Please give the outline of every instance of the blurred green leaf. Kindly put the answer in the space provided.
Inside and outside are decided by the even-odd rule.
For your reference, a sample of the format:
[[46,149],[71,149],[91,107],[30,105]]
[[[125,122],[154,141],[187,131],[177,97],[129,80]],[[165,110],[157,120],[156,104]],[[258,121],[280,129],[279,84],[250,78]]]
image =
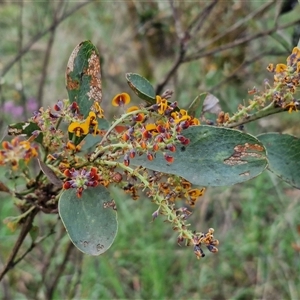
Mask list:
[[199,94],[194,100],[193,100],[188,109],[188,114],[194,117],[199,118],[200,118],[202,110],[202,105],[201,105],[206,97],[208,93],[206,92]]
[[75,102],[79,105],[80,112],[85,119],[88,115],[92,105],[96,102],[101,103],[102,97],[101,74],[99,53],[96,47],[89,41],[84,41],[76,46],[71,55],[68,62],[66,72],[66,87],[68,92],[70,103]]
[[57,186],[62,187],[62,180],[59,179],[52,169],[48,166],[42,161],[39,159],[37,159],[40,167],[42,171],[46,176],[48,178],[50,182]]
[[[31,134],[36,130],[40,131],[41,130],[39,126],[36,123],[32,122],[21,122],[19,123],[15,123],[8,126],[8,135],[12,135],[15,136],[23,134],[25,134],[29,137],[33,135]],[[43,134],[40,132],[38,136],[35,139],[35,141],[42,144],[43,140]]]
[[148,80],[141,76],[141,75],[133,73],[126,73],[126,79],[131,89],[135,92],[138,97],[144,100],[149,104],[151,105],[155,103],[156,101],[156,96],[155,91],[153,87]]
[[76,189],[71,189],[64,191],[59,200],[59,214],[71,240],[76,247],[81,251],[87,254],[94,255],[100,255],[110,248],[116,236],[118,227],[116,210],[114,206],[114,202],[106,188],[99,186],[94,188],[87,188],[83,193],[81,198],[78,198],[76,194]]
[[39,235],[39,227],[37,226],[32,226],[29,232],[31,239],[32,239],[32,243],[34,243]]
[[174,163],[168,164],[161,153],[157,153],[156,158],[152,161],[148,161],[144,154],[132,160],[132,164],[142,166],[157,171],[178,175],[188,180],[193,184],[203,186],[227,186],[246,181],[260,174],[267,166],[266,152],[262,144],[255,137],[237,130],[204,125],[202,126],[192,126],[182,132],[185,137],[190,139],[190,144],[186,146],[182,145],[177,145],[176,153],[168,153],[174,157]]
[[264,145],[267,151],[267,155],[269,162],[268,169],[278,176],[283,180],[295,187],[300,189],[300,139],[296,137],[287,134],[273,133],[265,133],[267,134],[262,134],[257,137]]

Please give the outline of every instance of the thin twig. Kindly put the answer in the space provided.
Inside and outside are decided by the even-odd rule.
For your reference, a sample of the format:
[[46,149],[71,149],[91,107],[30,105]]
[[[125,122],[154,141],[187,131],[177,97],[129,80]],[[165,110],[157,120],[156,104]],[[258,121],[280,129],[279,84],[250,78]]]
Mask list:
[[35,35],[22,49],[12,60],[5,65],[0,76],[0,78],[4,76],[13,66],[15,63],[19,61],[22,56],[28,52],[35,43],[43,37],[49,32],[55,28],[63,21],[75,12],[84,6],[92,2],[92,0],[88,0],[87,2],[80,2],[78,5],[71,9],[63,15],[58,19],[52,23],[49,27]]
[[53,277],[54,277],[54,279],[51,284],[49,288],[47,288],[46,296],[46,300],[47,299],[51,300],[56,287],[60,278],[60,277],[64,271],[69,259],[69,257],[71,254],[74,247],[73,243],[70,240],[67,248],[65,252],[64,258],[62,262],[58,267],[56,273]]
[[[23,66],[22,59],[20,59],[19,62],[19,73],[20,87],[19,91],[21,98],[21,104],[24,110],[24,115],[25,119],[27,119],[26,100],[24,92],[23,73]],[[18,44],[19,48],[19,50],[20,52],[23,46],[23,19],[24,5],[23,0],[21,0],[19,4],[20,6],[19,26],[18,32],[19,38]]]
[[32,227],[32,222],[39,210],[35,208],[26,216],[26,217],[20,233],[18,238],[4,267],[4,268],[0,274],[0,281],[2,280],[5,275],[10,269],[14,267],[15,263],[15,259],[21,246],[22,246],[23,242],[28,234]]
[[[35,293],[34,297],[35,299],[39,298],[37,296],[41,288],[46,282],[46,277],[50,269],[50,265],[53,261],[53,257],[55,257],[57,251],[59,246],[59,242],[60,242],[63,235],[65,235],[65,230],[60,230],[53,242],[52,247],[47,255],[46,259],[45,260],[45,255],[43,255],[43,263],[42,268],[40,272],[42,280],[41,278],[41,280],[38,284],[35,289]],[[59,220],[58,218],[57,221],[53,226],[52,228],[54,231],[54,229],[57,224]]]
[[208,17],[212,11],[212,10],[219,1],[220,0],[214,0],[214,1],[206,6],[196,17],[191,23],[188,27],[187,31],[188,31],[190,35],[193,35],[200,30],[203,25],[205,21]]
[[25,258],[25,256],[33,250],[36,246],[47,238],[54,233],[54,230],[52,229],[50,229],[49,233],[43,237],[38,240],[38,242],[32,242],[29,248],[15,261],[14,262],[14,266],[16,265]]
[[298,19],[283,25],[279,27],[274,27],[270,29],[251,35],[238,39],[233,42],[225,44],[219,47],[211,49],[212,50],[205,51],[201,53],[197,52],[188,56],[184,59],[184,63],[196,60],[206,56],[215,54],[234,47],[244,44],[248,42],[262,37],[267,36],[277,31],[277,30],[281,30],[292,26],[300,22],[300,18]]
[[262,52],[249,59],[245,60],[234,70],[225,78],[212,87],[207,91],[210,93],[212,93],[221,86],[229,81],[235,76],[236,76],[239,71],[247,66],[248,66],[261,59],[266,56],[277,56],[284,55],[287,53],[284,51],[285,52],[281,51],[276,52],[276,50],[271,50],[263,52]]
[[225,36],[236,30],[240,27],[244,25],[250,20],[252,20],[259,16],[265,11],[272,5],[275,3],[271,2],[268,2],[257,9],[250,13],[242,19],[241,19],[235,23],[227,29],[211,39],[206,42],[201,41],[201,46],[202,47],[197,50],[198,52],[202,51]]
[[[42,107],[43,101],[43,97],[45,84],[47,73],[47,69],[49,64],[51,51],[54,41],[55,34],[57,26],[54,26],[50,31],[50,35],[47,46],[45,54],[44,59],[42,70],[42,73],[37,96],[38,107]],[[57,23],[57,20],[59,12],[62,8],[63,7],[61,4],[62,0],[61,0],[57,6],[57,7],[54,12],[53,17],[53,23]]]
[[201,27],[204,21],[208,16],[212,10],[214,6],[219,0],[215,0],[214,2],[205,7],[203,11],[199,15],[200,20],[201,21],[197,22],[193,20],[187,30],[182,34],[182,27],[179,20],[174,6],[172,1],[170,1],[171,7],[173,14],[177,35],[179,42],[179,51],[178,56],[173,65],[167,73],[165,77],[162,82],[157,85],[156,90],[156,94],[160,94],[165,86],[180,66],[184,61],[185,56],[188,44],[193,38],[191,33],[194,27],[197,28],[195,32]]

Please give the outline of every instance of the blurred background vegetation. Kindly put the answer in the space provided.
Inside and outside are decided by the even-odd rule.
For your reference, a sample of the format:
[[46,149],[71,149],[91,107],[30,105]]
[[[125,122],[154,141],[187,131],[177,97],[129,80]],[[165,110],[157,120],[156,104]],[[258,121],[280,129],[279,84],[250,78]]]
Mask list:
[[[3,137],[6,124],[27,119],[37,107],[53,105],[56,101],[67,97],[64,78],[65,68],[70,54],[75,46],[83,40],[91,40],[100,51],[102,66],[103,106],[109,119],[116,113],[109,104],[113,96],[121,91],[131,93],[133,102],[138,103],[138,99],[130,91],[125,79],[125,72],[134,72],[145,76],[155,87],[158,94],[169,88],[175,92],[172,99],[178,101],[181,107],[186,107],[200,92],[209,91],[219,98],[223,111],[235,112],[239,103],[245,104],[251,96],[246,92],[254,87],[263,91],[266,80],[272,84],[272,75],[266,71],[267,64],[284,62],[299,39],[300,9],[296,1],[136,1],[97,1],[77,2],[65,0],[34,2],[21,1],[0,1],[0,123]],[[151,224],[151,215],[155,208],[148,199],[130,200],[122,193],[114,191],[118,209],[119,231],[115,242],[109,251],[100,257],[86,257],[71,245],[57,215],[39,214],[35,221],[40,236],[50,235],[32,250],[1,282],[0,299],[300,299],[299,259],[300,243],[300,192],[282,182],[267,170],[259,177],[246,183],[224,188],[210,188],[194,209],[190,221],[198,231],[205,231],[211,227],[215,228],[215,237],[220,240],[219,254],[208,253],[204,259],[197,261],[191,248],[179,247],[171,228],[160,217]],[[299,136],[299,114],[285,114],[268,117],[246,126],[245,130],[254,134],[273,131],[290,133]],[[5,263],[17,238],[20,228],[13,232],[0,223],[0,268]],[[5,194],[0,194],[0,218],[19,215],[18,209]],[[25,252],[31,244],[29,236],[20,252]],[[6,177],[2,168],[0,178]]]

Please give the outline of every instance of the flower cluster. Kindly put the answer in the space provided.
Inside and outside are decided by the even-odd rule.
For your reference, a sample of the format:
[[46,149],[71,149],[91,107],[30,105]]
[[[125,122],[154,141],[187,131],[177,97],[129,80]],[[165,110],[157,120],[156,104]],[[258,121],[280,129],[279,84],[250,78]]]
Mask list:
[[87,188],[88,187],[96,187],[98,184],[99,179],[100,181],[100,176],[98,173],[98,169],[94,167],[93,167],[89,170],[85,169],[87,168],[83,168],[80,170],[76,170],[73,168],[64,170],[64,174],[67,178],[63,185],[64,190],[65,189],[76,188],[77,190],[77,197],[81,197],[83,190]]
[[37,146],[33,143],[32,142],[36,136],[36,134],[27,140],[21,141],[19,137],[16,137],[11,140],[11,142],[5,141],[2,142],[2,146],[3,148],[0,152],[0,165],[9,165],[11,166],[13,170],[17,170],[19,167],[20,161],[24,161],[27,165],[31,159],[38,156],[38,150]]
[[300,50],[297,46],[292,50],[292,54],[287,58],[287,64],[277,64],[274,68],[274,64],[270,64],[267,69],[271,72],[275,73],[274,76],[274,85],[276,89],[273,94],[273,98],[276,106],[284,109],[290,112],[298,110],[300,104],[298,100],[294,98],[293,94],[295,94],[297,88],[300,84]]
[[[160,96],[156,96],[156,103],[146,108],[141,108],[134,106],[127,109],[127,113],[130,117],[131,124],[122,132],[120,138],[124,143],[123,151],[124,153],[124,163],[127,167],[130,163],[130,159],[135,157],[136,153],[146,153],[147,159],[151,161],[155,158],[155,153],[159,151],[163,153],[164,157],[168,163],[172,163],[175,160],[171,153],[176,151],[176,144],[179,143],[183,145],[189,144],[190,140],[182,135],[182,130],[186,129],[190,126],[196,125],[200,125],[200,121],[194,117],[190,116],[186,110],[179,109],[176,102],[171,103]],[[122,106],[130,102],[130,96],[124,92],[115,96],[112,101],[112,104],[116,106]],[[154,123],[149,120],[155,119]],[[157,116],[154,118],[156,112]]]
[[217,253],[219,248],[215,247],[219,245],[219,241],[216,239],[214,239],[213,232],[214,234],[214,229],[212,228],[210,228],[206,234],[202,233],[198,235],[195,235],[193,239],[194,247],[194,252],[197,258],[200,259],[200,258],[205,256],[205,255],[201,247],[202,244],[204,244],[210,252],[215,253]]

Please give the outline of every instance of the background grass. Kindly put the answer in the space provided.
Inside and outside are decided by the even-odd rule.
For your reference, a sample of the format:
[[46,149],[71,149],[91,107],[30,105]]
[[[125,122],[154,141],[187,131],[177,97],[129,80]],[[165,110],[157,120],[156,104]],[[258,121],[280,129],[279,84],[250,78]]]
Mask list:
[[[57,215],[39,214],[35,221],[40,236],[45,236],[52,227],[56,231],[40,244],[5,277],[0,290],[0,299],[213,299],[300,299],[299,271],[300,267],[299,252],[291,245],[300,244],[300,192],[281,181],[266,170],[262,175],[246,183],[224,188],[210,188],[197,204],[190,219],[196,229],[205,231],[211,227],[215,228],[215,236],[220,240],[219,253],[215,255],[207,252],[204,259],[197,261],[191,248],[179,247],[176,243],[176,235],[161,217],[152,222],[151,214],[156,208],[149,199],[131,200],[124,194],[113,190],[118,206],[119,231],[115,242],[109,251],[99,257],[82,256],[74,247],[69,248],[69,241]],[[66,97],[64,73],[68,58],[74,47],[83,40],[90,39],[99,49],[102,57],[103,103],[106,112],[111,116],[116,113],[108,104],[115,94],[123,91],[130,92],[124,77],[126,72],[136,72],[146,76],[155,86],[161,81],[175,60],[178,47],[172,13],[168,2],[94,2],[80,9],[59,25],[55,32],[48,63],[45,68],[45,56],[51,34],[49,33],[32,45],[31,49],[1,79],[1,102],[12,101],[18,105],[23,105],[29,97],[37,97],[44,69],[46,73],[43,96],[36,100],[46,106]],[[255,86],[263,89],[265,78],[272,80],[272,76],[265,69],[269,63],[284,62],[293,46],[292,39],[293,27],[272,36],[190,63],[183,64],[166,87],[174,90],[174,98],[184,107],[201,92],[210,90],[219,98],[223,109],[230,112],[236,111],[238,103],[248,102],[247,90]],[[0,4],[0,70],[4,68],[20,49],[20,32],[22,32],[23,46],[36,34],[51,24],[58,5],[49,1],[40,3]],[[263,4],[256,2],[227,1],[221,3],[207,19],[191,47],[191,51],[236,21],[240,20]],[[245,127],[247,131],[254,134],[271,131],[288,132],[299,136],[298,114],[283,114],[270,117]],[[251,20],[234,35],[223,39],[220,44],[274,25],[277,7],[273,6],[259,18]],[[4,264],[13,246],[19,231],[12,232],[2,223],[0,229],[0,261]],[[177,4],[183,28],[204,8],[203,2],[188,2]],[[272,54],[273,49],[282,56],[262,55],[260,59],[242,68],[226,83],[218,85],[243,62],[264,50]],[[15,216],[19,213],[11,199],[1,194],[0,217]],[[57,271],[63,263],[66,250],[71,249],[71,255],[53,293],[49,292]],[[279,24],[296,18],[300,7],[279,18]],[[2,115],[2,120],[8,123],[15,120],[13,113]],[[67,10],[77,3],[61,1]],[[0,172],[1,180],[5,180],[5,171],[1,167]],[[22,252],[31,245],[27,237]],[[138,99],[131,93],[137,104]]]

